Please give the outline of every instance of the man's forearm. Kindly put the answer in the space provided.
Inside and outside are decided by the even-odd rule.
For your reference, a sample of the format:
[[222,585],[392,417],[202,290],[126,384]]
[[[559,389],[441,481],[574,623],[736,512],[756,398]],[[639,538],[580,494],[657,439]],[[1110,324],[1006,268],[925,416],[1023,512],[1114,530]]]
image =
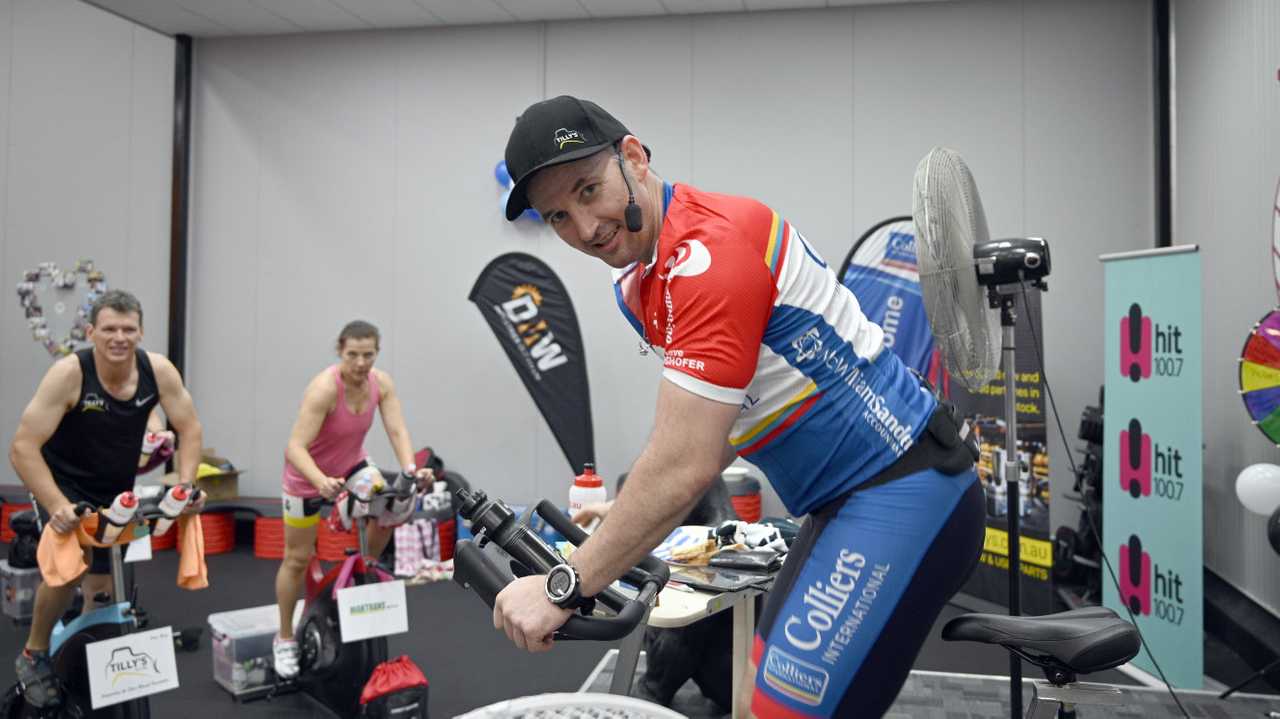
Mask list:
[[624,490],[614,503],[607,518],[585,544],[575,551],[571,561],[580,574],[583,594],[595,595],[640,561],[674,529],[706,490],[715,475],[685,467],[659,474],[655,464],[641,461],[635,466],[629,476]]
[[197,422],[194,426],[178,430],[179,444],[177,453],[179,478],[181,482],[194,485],[202,453],[202,426]]

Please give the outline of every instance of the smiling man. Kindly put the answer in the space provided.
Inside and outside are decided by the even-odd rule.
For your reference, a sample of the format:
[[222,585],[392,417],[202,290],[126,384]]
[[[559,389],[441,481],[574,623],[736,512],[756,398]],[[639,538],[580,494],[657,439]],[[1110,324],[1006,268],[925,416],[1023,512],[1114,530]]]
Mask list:
[[[138,469],[138,456],[151,412],[158,404],[178,434],[177,464],[181,481],[193,484],[201,454],[202,428],[179,372],[165,356],[138,348],[143,336],[142,308],[136,296],[114,289],[103,294],[91,307],[87,338],[93,346],[57,361],[46,373],[21,418],[9,454],[12,465],[35,500],[42,518],[58,533],[69,533],[79,524],[74,505],[82,500],[97,507],[108,506],[119,493],[132,489]],[[71,600],[77,581],[55,588],[43,583],[37,588],[30,631],[24,650],[14,663],[27,703],[48,709],[61,703],[48,653],[51,629]],[[110,591],[110,550],[94,548],[88,558],[90,567],[83,583],[86,611],[92,608],[95,594]],[[188,513],[201,511],[203,498],[186,508]]]
[[747,458],[763,470],[792,515],[807,517],[761,617],[742,701],[762,717],[880,716],[892,703],[941,608],[963,583],[976,563],[983,539],[984,501],[972,467],[976,454],[962,439],[959,425],[885,344],[883,330],[863,316],[856,299],[796,229],[772,209],[756,201],[664,182],[650,167],[651,152],[614,117],[589,101],[562,95],[530,106],[517,121],[506,148],[506,163],[516,181],[506,208],[508,220],[532,206],[567,244],[614,267],[614,293],[621,311],[645,343],[663,352],[663,367],[653,431],[606,520],[566,564],[546,575],[517,578],[495,600],[494,623],[519,646],[535,652],[550,649],[552,634],[581,602],[618,578],[663,539],[736,455]]

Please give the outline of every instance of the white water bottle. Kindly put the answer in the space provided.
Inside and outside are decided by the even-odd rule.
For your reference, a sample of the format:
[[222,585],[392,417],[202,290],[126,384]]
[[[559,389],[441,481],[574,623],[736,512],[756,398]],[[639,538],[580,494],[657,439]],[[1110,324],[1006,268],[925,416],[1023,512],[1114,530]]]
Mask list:
[[103,509],[100,513],[102,519],[99,523],[96,539],[105,544],[113,544],[126,525],[133,520],[138,508],[138,502],[136,496],[129,490],[117,496],[110,507]]
[[[602,478],[595,473],[593,463],[585,463],[583,473],[576,477],[569,493],[569,509],[571,517],[584,507],[588,505],[607,501],[607,490],[604,488]],[[593,530],[598,522],[594,521],[587,529],[588,533]]]
[[182,485],[175,485],[168,490],[159,503],[159,509],[163,516],[158,519],[152,532],[153,536],[160,536],[165,534],[189,503],[192,495],[191,491]]

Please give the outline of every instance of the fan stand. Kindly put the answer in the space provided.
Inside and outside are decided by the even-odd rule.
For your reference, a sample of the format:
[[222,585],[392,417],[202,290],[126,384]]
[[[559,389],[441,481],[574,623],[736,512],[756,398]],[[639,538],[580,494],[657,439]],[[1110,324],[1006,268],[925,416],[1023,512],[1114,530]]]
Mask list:
[[[1016,355],[1015,338],[1017,293],[1023,290],[1023,284],[987,285],[989,307],[1000,310],[1002,333],[1002,368],[1005,380],[1004,409],[1006,424],[1006,443],[1004,469],[1007,494],[1007,505],[1009,561],[1008,567],[1009,587],[1009,616],[1020,616],[1020,517],[1021,509],[1020,486],[1020,462],[1017,447],[1016,382]],[[1021,658],[1010,652],[1010,710],[1012,719],[1022,719],[1022,675]],[[1045,289],[1042,282],[1033,282],[1031,287],[1041,290]]]

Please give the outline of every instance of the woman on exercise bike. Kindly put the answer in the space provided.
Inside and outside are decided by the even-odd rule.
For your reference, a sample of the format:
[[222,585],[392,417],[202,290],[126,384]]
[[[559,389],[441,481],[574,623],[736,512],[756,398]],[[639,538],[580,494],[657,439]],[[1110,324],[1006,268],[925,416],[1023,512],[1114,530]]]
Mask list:
[[[321,371],[308,384],[286,448],[282,496],[285,539],[285,555],[277,575],[275,589],[280,615],[280,630],[273,642],[274,671],[281,679],[291,679],[298,674],[299,652],[292,622],[295,604],[303,587],[305,572],[314,551],[322,500],[333,500],[343,488],[345,476],[359,464],[368,460],[363,442],[373,422],[374,408],[378,408],[390,443],[403,471],[417,476],[422,483],[431,480],[430,470],[415,468],[411,439],[404,420],[401,405],[390,374],[373,368],[380,348],[380,335],[375,325],[359,320],[348,323],[339,334],[336,347],[340,362]],[[372,557],[380,556],[391,535],[391,528],[371,524],[368,529],[368,548]]]

